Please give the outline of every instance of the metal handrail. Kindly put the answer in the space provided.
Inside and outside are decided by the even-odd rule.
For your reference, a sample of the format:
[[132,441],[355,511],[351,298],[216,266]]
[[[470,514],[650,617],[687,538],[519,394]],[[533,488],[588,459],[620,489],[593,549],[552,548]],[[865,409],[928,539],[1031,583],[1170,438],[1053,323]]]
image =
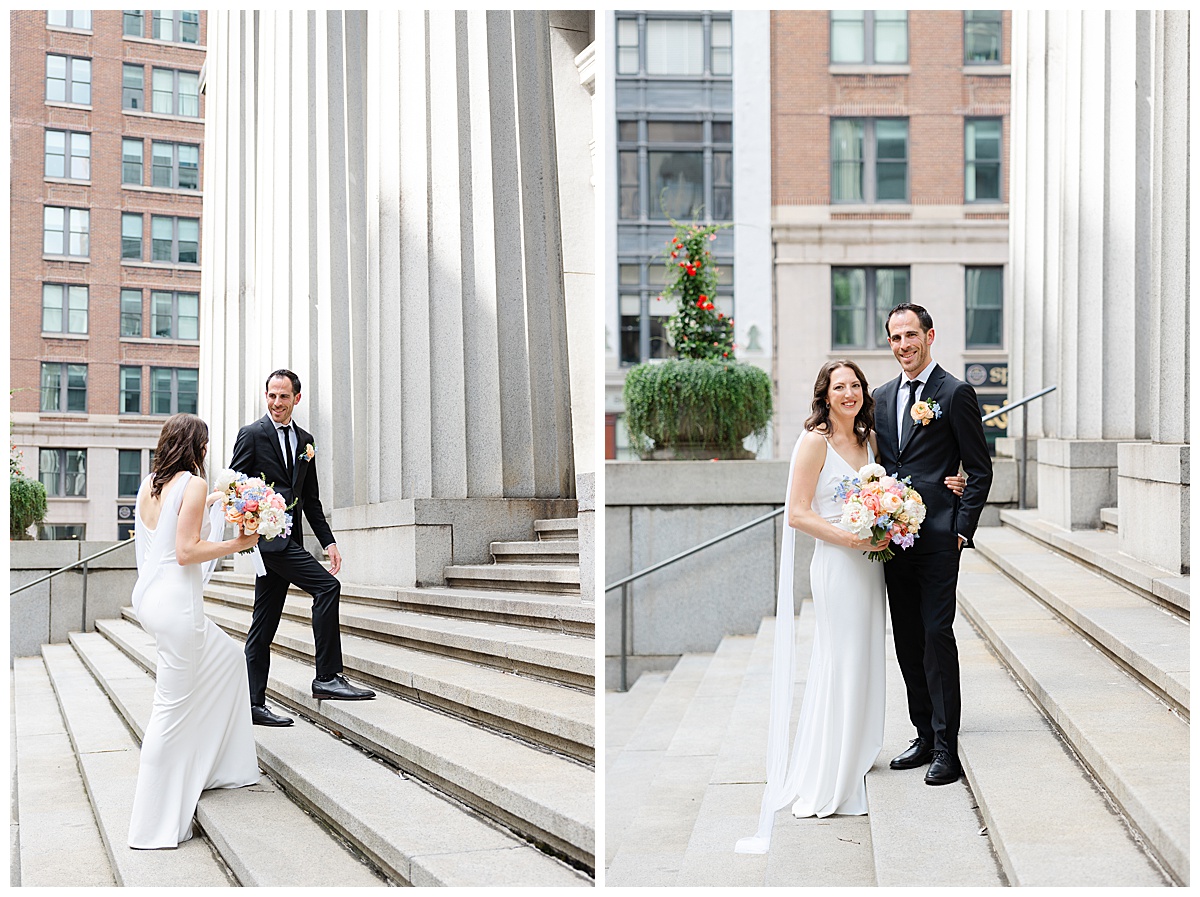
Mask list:
[[88,563],[127,545],[134,544],[134,537],[131,536],[127,539],[116,543],[91,555],[39,577],[14,589],[10,590],[10,597],[24,590],[48,580],[53,577],[78,567],[82,567],[83,578],[81,587],[82,591],[81,599],[81,631],[86,631]]
[[[786,508],[780,507],[771,512],[697,545],[674,556],[605,586],[604,593],[621,588],[621,646],[620,691],[627,691],[627,649],[628,585],[638,579],[661,569],[750,528],[782,514]],[[1025,509],[1027,414],[1027,407],[1029,403],[1055,390],[1057,386],[1050,386],[982,416],[981,422],[985,422],[1019,407],[1022,409],[1022,430],[1020,440],[1020,454],[1018,460],[1019,482],[1019,509]]]

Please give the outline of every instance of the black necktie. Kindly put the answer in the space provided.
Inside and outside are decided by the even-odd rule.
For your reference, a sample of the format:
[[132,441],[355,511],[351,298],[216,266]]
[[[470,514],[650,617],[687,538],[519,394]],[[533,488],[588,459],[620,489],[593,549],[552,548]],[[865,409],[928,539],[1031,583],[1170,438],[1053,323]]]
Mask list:
[[909,393],[902,418],[902,423],[900,441],[900,446],[903,447],[906,443],[913,426],[913,422],[911,414],[911,410],[915,401],[916,390],[922,383],[918,380],[912,380],[907,385],[909,388]]
[[290,480],[293,475],[293,459],[290,438],[290,426],[285,426],[280,428],[283,435],[283,440],[285,460],[285,470]]

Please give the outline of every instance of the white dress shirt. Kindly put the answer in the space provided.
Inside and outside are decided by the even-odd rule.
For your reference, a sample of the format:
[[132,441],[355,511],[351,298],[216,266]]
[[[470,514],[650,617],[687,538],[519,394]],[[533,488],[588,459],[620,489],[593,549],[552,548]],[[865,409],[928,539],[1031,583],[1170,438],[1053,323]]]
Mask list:
[[[903,432],[910,379],[902,375],[897,398],[897,407],[896,418],[898,439]],[[920,382],[914,397],[914,404],[922,399],[924,388],[933,372],[937,363],[931,360],[921,372],[914,379]]]
[[286,434],[290,442],[292,463],[294,469],[297,457],[297,441],[296,428],[294,421],[286,425],[271,421],[276,429],[280,447],[285,459],[287,458],[287,447],[284,442],[284,434],[283,430],[284,426],[289,426],[290,430]]

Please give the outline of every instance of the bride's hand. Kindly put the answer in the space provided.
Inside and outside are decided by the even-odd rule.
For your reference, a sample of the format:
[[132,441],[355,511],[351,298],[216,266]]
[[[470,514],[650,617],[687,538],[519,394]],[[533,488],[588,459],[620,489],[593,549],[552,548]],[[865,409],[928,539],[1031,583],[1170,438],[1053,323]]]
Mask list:
[[259,534],[256,532],[252,534],[247,534],[241,526],[239,526],[239,535],[233,540],[234,546],[234,551],[240,552],[255,547],[259,539]]
[[967,481],[967,477],[965,474],[949,476],[945,478],[944,483],[947,487],[958,496],[962,496],[964,492]]
[[880,541],[876,542],[869,538],[865,539],[857,539],[850,533],[851,543],[849,547],[866,552],[876,552],[881,551],[888,547],[890,541],[885,537]]

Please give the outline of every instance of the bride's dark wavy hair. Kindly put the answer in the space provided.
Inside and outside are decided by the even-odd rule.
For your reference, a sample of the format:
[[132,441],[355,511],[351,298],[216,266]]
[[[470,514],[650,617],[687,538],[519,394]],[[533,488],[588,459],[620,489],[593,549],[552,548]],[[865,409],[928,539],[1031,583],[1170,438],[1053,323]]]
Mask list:
[[151,495],[155,497],[160,496],[162,488],[180,471],[185,471],[205,477],[204,457],[209,438],[207,424],[198,416],[186,413],[180,413],[170,417],[163,425],[155,452],[152,468],[153,477]]
[[859,380],[862,387],[863,397],[863,404],[855,418],[854,425],[856,438],[859,445],[863,445],[874,426],[874,414],[875,402],[870,392],[867,380],[860,367],[853,361],[846,359],[829,361],[820,369],[814,387],[812,406],[813,412],[804,424],[806,430],[829,429],[830,413],[828,397],[832,374],[841,367],[849,367]]

